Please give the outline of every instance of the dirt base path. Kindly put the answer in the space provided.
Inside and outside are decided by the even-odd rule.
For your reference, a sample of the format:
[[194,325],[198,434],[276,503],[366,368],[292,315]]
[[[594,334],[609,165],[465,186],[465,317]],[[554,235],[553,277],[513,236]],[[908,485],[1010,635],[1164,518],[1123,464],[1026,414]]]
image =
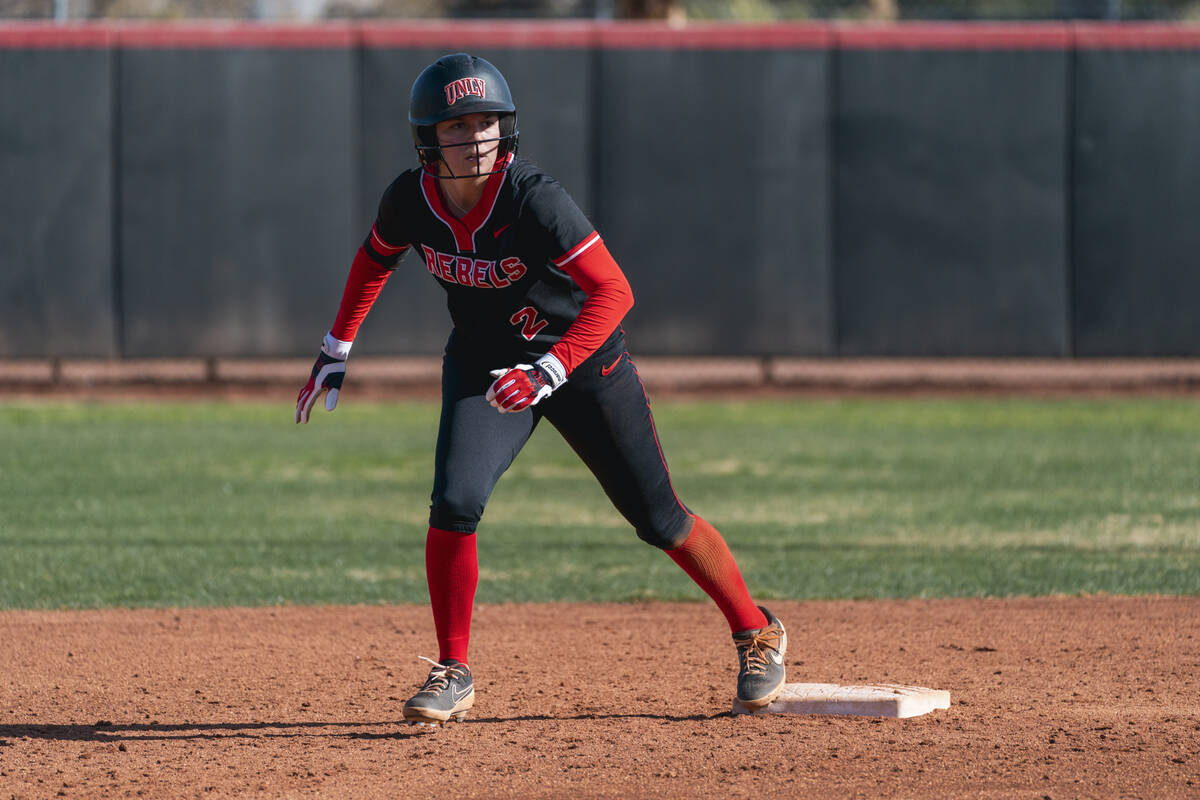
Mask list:
[[427,671],[416,655],[435,656],[429,611],[420,607],[294,608],[1,613],[0,622],[0,797],[612,797],[769,797],[1182,798],[1200,795],[1200,598],[1082,598],[778,603],[771,606],[789,627],[788,681],[915,684],[951,690],[952,708],[907,720],[796,716],[734,717],[728,713],[735,672],[733,650],[716,609],[699,604],[482,606],[477,609],[472,651],[478,702],[468,721],[431,734],[402,724],[401,706]]

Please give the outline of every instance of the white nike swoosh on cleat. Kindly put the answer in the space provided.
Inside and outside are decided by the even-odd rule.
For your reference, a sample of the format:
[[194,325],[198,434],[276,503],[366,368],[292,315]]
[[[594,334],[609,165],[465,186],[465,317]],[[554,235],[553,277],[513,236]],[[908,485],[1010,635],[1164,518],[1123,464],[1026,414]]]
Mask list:
[[771,649],[769,656],[775,664],[780,665],[783,663],[783,658],[781,654],[777,651]]

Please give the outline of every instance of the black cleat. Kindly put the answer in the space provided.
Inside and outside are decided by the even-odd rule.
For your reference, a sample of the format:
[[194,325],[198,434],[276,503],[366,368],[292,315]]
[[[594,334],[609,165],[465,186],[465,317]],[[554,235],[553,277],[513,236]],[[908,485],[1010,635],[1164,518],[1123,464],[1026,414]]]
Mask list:
[[739,657],[739,671],[737,689],[737,699],[746,709],[754,710],[766,707],[780,694],[785,682],[784,654],[786,650],[787,638],[783,624],[764,607],[759,606],[767,620],[767,626],[760,629],[753,629],[733,634]]
[[468,665],[449,658],[441,663],[422,657],[433,665],[424,684],[418,692],[406,702],[403,711],[404,719],[411,725],[443,726],[450,721],[461,721],[474,704],[473,679]]

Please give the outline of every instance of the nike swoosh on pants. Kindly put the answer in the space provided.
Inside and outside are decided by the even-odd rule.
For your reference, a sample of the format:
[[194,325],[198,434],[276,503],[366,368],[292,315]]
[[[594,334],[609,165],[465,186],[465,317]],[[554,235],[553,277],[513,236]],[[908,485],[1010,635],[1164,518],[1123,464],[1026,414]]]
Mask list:
[[601,372],[602,376],[608,376],[626,354],[622,353],[613,363],[606,367],[602,367]]

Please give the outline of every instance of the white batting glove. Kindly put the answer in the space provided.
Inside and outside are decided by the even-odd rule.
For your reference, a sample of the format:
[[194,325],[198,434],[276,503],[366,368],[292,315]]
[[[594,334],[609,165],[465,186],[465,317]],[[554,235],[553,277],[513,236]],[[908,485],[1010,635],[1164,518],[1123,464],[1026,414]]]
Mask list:
[[495,379],[484,398],[501,413],[518,412],[533,406],[549,395],[566,381],[565,369],[559,360],[550,354],[546,354],[537,360],[534,365],[518,364],[510,368],[491,370],[490,375]]
[[330,412],[336,407],[339,393],[346,370],[346,362],[352,343],[340,340],[327,333],[324,338],[320,352],[313,367],[309,380],[298,395],[295,414],[295,423],[307,423],[313,406],[321,395],[328,392],[325,402],[325,409]]

